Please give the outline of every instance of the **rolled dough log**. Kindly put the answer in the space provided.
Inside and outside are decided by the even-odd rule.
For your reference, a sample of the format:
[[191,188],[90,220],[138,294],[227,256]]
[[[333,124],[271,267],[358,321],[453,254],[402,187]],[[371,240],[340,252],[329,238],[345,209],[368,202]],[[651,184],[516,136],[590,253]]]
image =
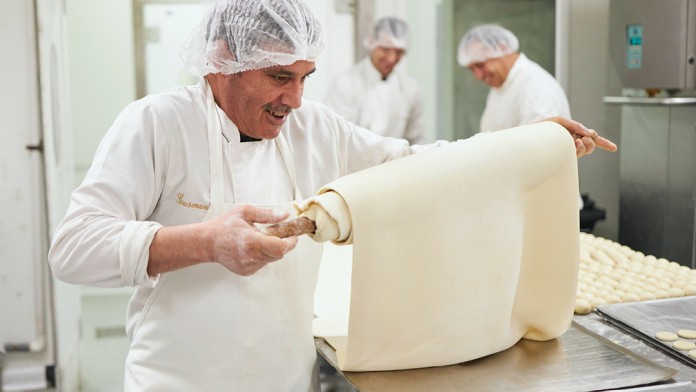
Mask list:
[[449,365],[474,359],[507,349],[523,337],[536,340],[554,339],[565,332],[571,323],[574,310],[578,271],[579,216],[577,211],[578,177],[574,145],[566,130],[554,123],[543,123],[480,135],[433,150],[392,161],[342,178],[322,188],[319,193],[333,192],[341,196],[349,210],[353,248],[352,278],[347,336],[325,337],[336,348],[339,367],[347,371],[390,370]]

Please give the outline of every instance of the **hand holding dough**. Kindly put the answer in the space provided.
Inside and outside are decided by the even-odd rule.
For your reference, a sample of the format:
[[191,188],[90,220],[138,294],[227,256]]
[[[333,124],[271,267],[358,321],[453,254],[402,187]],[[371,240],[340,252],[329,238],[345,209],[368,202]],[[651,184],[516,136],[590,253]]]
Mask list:
[[336,243],[349,244],[352,242],[352,223],[349,209],[342,197],[337,192],[329,191],[295,204],[295,208],[299,217],[307,217],[316,223],[316,229],[314,233],[308,235],[318,242],[332,241]]
[[264,234],[284,238],[306,234],[313,234],[316,230],[316,226],[315,222],[306,217],[300,217],[298,218],[282,222],[265,227],[261,230]]

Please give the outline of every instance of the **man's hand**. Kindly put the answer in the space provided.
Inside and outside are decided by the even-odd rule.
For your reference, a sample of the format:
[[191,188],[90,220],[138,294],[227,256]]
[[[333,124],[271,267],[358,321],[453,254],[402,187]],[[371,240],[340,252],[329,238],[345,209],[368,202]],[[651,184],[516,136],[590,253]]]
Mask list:
[[175,226],[161,227],[156,233],[150,246],[147,270],[148,275],[153,277],[163,273],[206,262],[217,262],[233,272],[243,276],[251,275],[269,263],[278,260],[295,247],[298,241],[296,235],[283,239],[261,233],[254,223],[277,223],[287,218],[288,213],[277,213],[271,210],[257,208],[250,206],[238,206],[229,212],[209,221]]
[[580,123],[570,119],[558,116],[544,120],[555,122],[566,128],[574,140],[576,148],[576,155],[578,158],[592,153],[596,147],[613,152],[617,151],[617,146],[609,140],[600,136],[595,130],[586,128],[585,126]]
[[279,214],[271,210],[257,208],[249,206],[238,206],[228,213],[204,223],[210,231],[208,235],[212,235],[212,261],[220,263],[234,273],[244,276],[252,275],[267,264],[280,259],[297,245],[298,238],[294,236],[282,239],[274,236],[269,236],[261,233],[253,223],[271,224],[280,222],[287,218],[287,213]]

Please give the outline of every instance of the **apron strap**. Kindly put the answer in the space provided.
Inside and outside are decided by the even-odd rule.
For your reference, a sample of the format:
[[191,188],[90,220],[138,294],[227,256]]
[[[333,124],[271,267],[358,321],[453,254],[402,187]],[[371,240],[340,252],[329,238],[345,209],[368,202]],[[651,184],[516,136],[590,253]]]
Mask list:
[[223,175],[222,135],[222,129],[220,119],[218,118],[217,109],[209,82],[205,79],[206,92],[207,114],[207,132],[209,148],[211,187],[211,205],[224,202]]
[[302,195],[299,189],[297,181],[296,171],[290,149],[284,136],[281,131],[275,139],[275,143],[280,152],[285,165],[292,184],[294,189],[294,200],[297,201],[302,200]]

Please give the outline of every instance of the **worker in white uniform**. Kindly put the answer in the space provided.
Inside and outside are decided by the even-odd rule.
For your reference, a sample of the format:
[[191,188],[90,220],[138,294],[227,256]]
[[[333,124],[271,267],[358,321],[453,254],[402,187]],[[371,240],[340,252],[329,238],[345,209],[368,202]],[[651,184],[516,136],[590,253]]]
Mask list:
[[[319,187],[339,177],[428,147],[410,147],[405,140],[383,137],[353,125],[323,105],[301,99],[306,78],[315,70],[315,61],[322,49],[320,26],[306,5],[299,0],[270,2],[261,0],[224,0],[216,3],[182,50],[185,61],[201,78],[198,85],[176,88],[138,100],[124,108],[102,140],[83,183],[72,193],[70,205],[52,240],[49,261],[56,278],[72,283],[103,287],[136,286],[128,307],[126,328],[130,344],[126,362],[125,391],[317,391],[318,383],[315,348],[312,334],[313,296],[322,246],[305,236],[283,239],[263,234],[258,225],[280,222],[290,216],[293,202],[312,195]],[[610,143],[572,120],[556,118],[574,136],[578,157],[592,152],[596,146],[612,147]]]
[[412,144],[419,144],[425,141],[423,122],[423,102],[418,82],[397,66],[408,50],[409,32],[408,25],[403,20],[393,17],[385,17],[377,21],[372,32],[364,41],[364,45],[370,54],[336,77],[327,92],[324,103],[353,123],[371,130],[381,135],[406,139]]
[[[461,66],[468,67],[476,78],[490,86],[479,128],[480,132],[491,132],[533,123],[552,116],[571,117],[569,104],[564,91],[555,78],[539,65],[526,57],[524,53],[519,52],[519,41],[512,32],[499,25],[493,24],[483,24],[475,27],[466,32],[460,41],[458,49],[458,61]],[[584,203],[579,194],[578,199],[578,208],[582,210]]]
[[478,25],[467,32],[460,41],[458,49],[458,63],[464,67],[468,67],[476,78],[490,86],[484,111],[481,117],[479,131],[484,132],[495,131],[532,123],[554,116],[570,117],[569,104],[563,89],[553,76],[536,63],[527,58],[525,54],[519,52],[519,43],[517,37],[510,31],[501,26],[493,24]]

